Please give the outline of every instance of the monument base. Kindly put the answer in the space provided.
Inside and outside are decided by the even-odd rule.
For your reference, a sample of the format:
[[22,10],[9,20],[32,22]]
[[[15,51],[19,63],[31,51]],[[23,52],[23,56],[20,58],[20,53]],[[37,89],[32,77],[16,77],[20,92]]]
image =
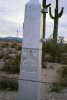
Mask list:
[[41,74],[40,76],[41,67],[39,59],[40,55],[39,54],[39,50],[37,49],[24,49],[23,47],[22,52],[22,58],[20,72],[19,88],[19,92],[18,95],[17,100],[40,100],[40,83],[37,81],[40,81],[40,78]]

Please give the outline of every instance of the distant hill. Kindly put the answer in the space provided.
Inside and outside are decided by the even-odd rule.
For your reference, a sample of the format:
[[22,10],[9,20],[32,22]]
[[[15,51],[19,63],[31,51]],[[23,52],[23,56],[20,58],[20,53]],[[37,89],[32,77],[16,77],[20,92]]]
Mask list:
[[12,37],[3,37],[5,38],[1,37],[0,36],[0,40],[4,41],[2,40],[9,41],[15,40],[21,42],[22,42],[23,39],[22,38]]

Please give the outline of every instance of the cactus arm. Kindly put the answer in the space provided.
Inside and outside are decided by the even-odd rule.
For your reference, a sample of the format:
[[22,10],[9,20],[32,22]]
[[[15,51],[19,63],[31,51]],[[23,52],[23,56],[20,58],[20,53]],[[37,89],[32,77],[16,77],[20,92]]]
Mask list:
[[47,6],[46,4],[46,8],[47,8],[52,4],[48,4]]
[[55,17],[54,18],[51,12],[51,7],[49,7],[49,13],[51,18],[54,19]]
[[64,9],[65,8],[62,8],[60,14],[59,12],[58,17],[61,17],[63,13]]

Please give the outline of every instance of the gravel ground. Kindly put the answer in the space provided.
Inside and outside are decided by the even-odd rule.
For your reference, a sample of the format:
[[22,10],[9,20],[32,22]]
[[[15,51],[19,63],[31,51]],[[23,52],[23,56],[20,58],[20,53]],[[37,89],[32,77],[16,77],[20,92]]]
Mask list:
[[8,91],[0,91],[0,100],[16,100],[17,92],[13,92],[12,90],[12,92]]
[[[58,81],[60,77],[59,78],[56,72],[58,69],[59,68],[62,66],[59,64],[58,64],[54,63],[56,64],[50,63],[48,64],[47,65],[47,69],[42,69],[41,77],[42,81],[47,82],[45,81],[50,82],[54,82]],[[48,90],[48,86],[43,84],[41,87],[41,100],[67,100],[67,89],[63,91],[61,92],[63,93],[49,93]],[[16,100],[18,94],[18,90],[17,92],[15,91],[1,91],[0,89],[0,100]],[[6,75],[4,73],[0,73],[1,75],[0,76],[2,77],[6,77],[11,78],[14,77],[12,78],[18,78],[18,75],[13,76],[15,77],[12,76],[14,75],[8,75],[4,76]]]
[[[0,90],[0,100],[16,100],[16,97],[18,93],[18,91],[12,91]],[[8,74],[4,72],[2,72],[0,70],[0,80],[4,79],[2,80],[6,79],[9,80],[10,78],[10,80],[13,78],[18,78],[18,75],[16,74]],[[13,81],[14,80],[12,80],[12,81]]]

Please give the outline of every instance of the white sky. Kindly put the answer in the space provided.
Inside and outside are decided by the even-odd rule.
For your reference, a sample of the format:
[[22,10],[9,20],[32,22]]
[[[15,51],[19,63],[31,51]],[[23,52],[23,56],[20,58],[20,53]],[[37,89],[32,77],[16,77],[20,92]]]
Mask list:
[[[0,36],[16,36],[17,34],[16,30],[17,32],[17,26],[19,31],[19,36],[22,36],[23,31],[22,33],[23,28],[22,30],[23,25],[22,27],[24,19],[24,11],[25,7],[24,9],[26,2],[29,0],[0,0]],[[64,14],[60,20],[59,21],[59,34],[67,38],[67,27],[66,29],[67,25],[67,19],[66,21],[67,15],[67,10],[66,12],[67,6],[67,1],[65,0],[59,0],[59,4],[61,8],[63,5],[65,9],[64,10]],[[48,15],[47,18],[48,19],[50,20],[47,20],[47,29],[46,33],[49,34],[46,36],[48,36],[52,33],[53,29],[53,22],[49,17]],[[53,2],[56,0],[47,0],[48,2],[52,2],[52,6],[53,8],[55,3]]]

